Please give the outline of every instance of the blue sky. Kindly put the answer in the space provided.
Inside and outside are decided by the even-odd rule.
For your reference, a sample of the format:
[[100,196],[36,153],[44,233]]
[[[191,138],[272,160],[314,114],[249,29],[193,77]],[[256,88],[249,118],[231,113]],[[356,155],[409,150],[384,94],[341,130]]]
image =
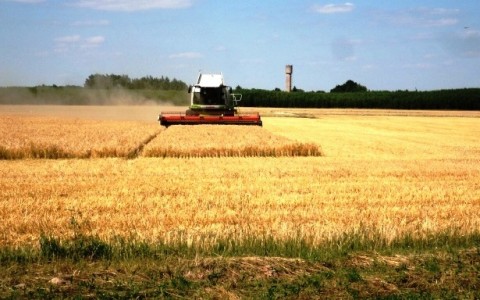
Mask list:
[[362,1],[298,0],[287,1],[143,0],[0,0],[0,86],[65,85],[82,85],[89,74],[125,74],[133,78],[149,75],[156,77],[164,75],[190,83],[195,80],[199,70],[206,72],[223,72],[228,84],[248,88],[283,89],[285,84],[285,64],[293,64],[293,85],[304,90],[328,90],[351,79],[373,90],[429,90],[447,88],[480,87],[480,0],[383,1],[369,0]]

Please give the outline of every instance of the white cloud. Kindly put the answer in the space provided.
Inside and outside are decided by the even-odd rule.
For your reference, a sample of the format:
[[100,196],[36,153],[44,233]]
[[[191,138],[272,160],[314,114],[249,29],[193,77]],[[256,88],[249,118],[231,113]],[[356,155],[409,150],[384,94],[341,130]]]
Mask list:
[[446,15],[457,14],[461,11],[458,9],[453,9],[439,8],[436,8],[429,10],[429,13],[433,15]]
[[86,39],[85,41],[89,44],[100,44],[104,42],[105,40],[106,39],[102,36],[95,36],[87,38]]
[[169,55],[169,58],[174,59],[182,58],[187,59],[194,59],[203,57],[200,53],[196,52],[183,52],[181,53],[177,53]]
[[351,3],[347,2],[348,3],[340,4],[333,4],[319,5],[315,5],[313,6],[313,10],[318,13],[324,14],[345,13],[353,11],[355,6]]
[[59,37],[54,39],[55,44],[54,51],[57,53],[64,53],[75,50],[82,49],[95,48],[99,46],[105,41],[105,37],[101,36],[95,36],[83,38],[79,35],[72,35],[68,36]]
[[94,36],[92,37],[86,38],[81,46],[83,48],[88,48],[97,47],[105,41],[105,38],[102,36]]
[[192,0],[79,0],[74,3],[75,6],[99,10],[112,11],[123,11],[127,12],[134,11],[138,11],[154,9],[169,9],[186,8],[192,6]]
[[64,44],[65,43],[74,43],[80,41],[80,36],[78,35],[69,35],[71,36],[66,36],[55,38],[55,42]]

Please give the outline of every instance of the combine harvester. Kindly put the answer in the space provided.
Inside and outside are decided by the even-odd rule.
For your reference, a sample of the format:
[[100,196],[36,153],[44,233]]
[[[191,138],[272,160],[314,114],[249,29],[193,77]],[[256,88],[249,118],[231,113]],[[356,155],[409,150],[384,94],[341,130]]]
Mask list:
[[262,122],[259,113],[238,113],[236,107],[242,96],[239,94],[233,94],[231,87],[224,85],[223,74],[199,74],[197,82],[195,85],[189,87],[188,91],[191,95],[190,107],[184,112],[161,112],[158,118],[160,125],[167,127],[171,125],[189,125],[212,124],[235,125],[253,125],[262,126]]

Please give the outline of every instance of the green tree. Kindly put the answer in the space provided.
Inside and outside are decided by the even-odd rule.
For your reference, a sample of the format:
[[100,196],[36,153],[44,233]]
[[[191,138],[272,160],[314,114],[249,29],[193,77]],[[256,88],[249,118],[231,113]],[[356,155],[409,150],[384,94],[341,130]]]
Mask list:
[[122,88],[135,89],[144,89],[171,90],[184,90],[187,88],[187,84],[180,80],[173,78],[172,80],[167,77],[156,78],[151,76],[145,76],[141,78],[134,79],[130,79],[127,75],[104,74],[92,74],[85,80],[84,87],[91,88],[99,88],[106,89],[122,87]]
[[332,93],[336,93],[355,92],[366,92],[367,90],[367,88],[366,87],[355,82],[351,80],[347,80],[343,85],[338,85],[334,88],[329,91]]
[[304,92],[304,90],[302,89],[298,89],[295,85],[292,90],[292,92]]

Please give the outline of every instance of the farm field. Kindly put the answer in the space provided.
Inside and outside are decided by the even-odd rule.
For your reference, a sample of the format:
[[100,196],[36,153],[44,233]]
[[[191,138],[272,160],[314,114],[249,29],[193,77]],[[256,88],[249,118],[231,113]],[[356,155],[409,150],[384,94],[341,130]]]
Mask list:
[[[259,155],[218,154],[213,157],[146,157],[165,146],[186,147],[188,153],[212,148],[196,147],[183,127],[164,129],[154,122],[161,107],[77,107],[47,106],[0,106],[1,149],[4,153],[25,152],[33,145],[52,145],[68,154],[62,159],[36,159],[34,155],[2,157],[0,166],[0,245],[9,249],[38,249],[47,236],[65,242],[76,238],[80,232],[114,245],[122,238],[135,243],[160,244],[172,247],[187,247],[204,255],[207,268],[212,268],[211,256],[238,254],[227,265],[255,265],[262,270],[268,266],[287,266],[303,276],[325,272],[324,265],[299,254],[302,247],[312,253],[328,245],[342,249],[350,238],[374,252],[410,241],[414,248],[431,243],[438,245],[464,238],[467,246],[457,257],[471,256],[479,246],[477,238],[480,222],[480,112],[437,112],[377,110],[305,110],[261,109],[264,128],[225,129],[225,135],[241,139],[243,134],[250,144],[275,149],[283,144],[314,145],[322,153],[312,156],[272,155],[266,158]],[[359,277],[337,292],[348,298],[352,289],[362,294],[373,284],[378,293],[372,296],[402,294],[402,284],[384,274],[364,274],[365,270],[353,268]],[[375,268],[373,262],[399,260],[403,272],[422,277],[427,288],[437,296],[432,279],[408,269],[431,259],[404,254],[402,259],[394,255],[361,253],[353,256],[353,260],[364,259],[369,267]],[[452,289],[458,288],[458,282],[448,276],[449,268],[442,269],[449,259],[442,254],[436,257],[441,278]],[[466,291],[474,291],[478,280],[478,260],[467,258],[473,265],[463,270],[469,274]],[[268,240],[274,247],[286,249],[289,242],[300,247],[299,252],[274,250],[261,256],[261,250],[245,246],[257,243],[266,247]],[[200,297],[235,297],[210,285]],[[190,130],[195,137],[218,129],[201,126]],[[197,138],[221,147],[223,137]],[[192,285],[202,282],[200,277],[182,276]],[[335,286],[329,279],[323,279],[324,292]],[[10,288],[3,280],[0,284],[0,296]],[[193,272],[190,260],[183,271]],[[268,260],[272,256],[286,256],[275,261]],[[254,262],[244,260],[253,255],[258,258]],[[274,278],[266,275],[261,278],[269,282]],[[299,261],[281,260],[288,259],[307,259]],[[51,269],[48,274],[59,275]],[[231,147],[242,147],[241,143]]]
[[104,121],[66,120],[61,118],[45,117],[34,117],[4,116],[0,121],[0,158],[5,159],[40,158],[84,158],[107,157],[125,157],[132,156],[139,147],[159,134],[162,129],[151,124],[142,124],[130,121]]

